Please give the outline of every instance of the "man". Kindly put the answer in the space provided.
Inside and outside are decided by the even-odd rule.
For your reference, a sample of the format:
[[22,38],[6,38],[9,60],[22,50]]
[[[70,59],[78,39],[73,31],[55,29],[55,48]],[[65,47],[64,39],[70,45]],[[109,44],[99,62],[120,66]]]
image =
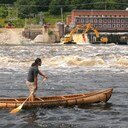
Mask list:
[[42,62],[40,58],[37,58],[33,64],[32,62],[31,68],[30,66],[27,78],[26,84],[28,87],[31,95],[32,92],[32,95],[29,100],[32,101],[34,101],[35,94],[38,87],[38,77],[37,79],[38,75],[38,74],[42,76],[43,76],[43,81],[47,79],[47,76],[42,73],[38,68],[39,65],[40,67]]

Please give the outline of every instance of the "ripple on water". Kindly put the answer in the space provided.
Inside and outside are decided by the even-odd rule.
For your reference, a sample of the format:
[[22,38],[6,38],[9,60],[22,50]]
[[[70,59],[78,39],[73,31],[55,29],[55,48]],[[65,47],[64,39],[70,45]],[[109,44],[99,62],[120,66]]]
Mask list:
[[[28,128],[26,127],[35,128],[127,128],[127,122],[128,120],[127,115],[128,111],[127,107],[128,105],[127,98],[128,100],[127,92],[128,88],[127,71],[127,59],[128,47],[124,46],[93,45],[87,46],[64,46],[55,44],[57,45],[44,45],[4,46],[0,47],[1,52],[0,55],[1,59],[0,72],[0,96],[7,97],[28,96],[28,91],[25,85],[25,81],[28,69],[28,67],[33,61],[37,57],[41,57],[43,61],[42,69],[48,76],[47,84],[43,83],[41,78],[39,78],[39,86],[38,95],[49,96],[56,95],[71,94],[92,91],[110,87],[114,87],[113,93],[111,98],[106,105],[102,104],[95,104],[91,106],[78,106],[66,108],[61,107],[55,108],[43,108],[28,110],[24,110],[14,116],[9,113],[10,109],[0,109],[0,128]],[[92,61],[93,65],[91,66],[85,65],[89,62]],[[105,62],[104,63],[98,63],[100,62]],[[68,63],[73,63],[72,65]]]

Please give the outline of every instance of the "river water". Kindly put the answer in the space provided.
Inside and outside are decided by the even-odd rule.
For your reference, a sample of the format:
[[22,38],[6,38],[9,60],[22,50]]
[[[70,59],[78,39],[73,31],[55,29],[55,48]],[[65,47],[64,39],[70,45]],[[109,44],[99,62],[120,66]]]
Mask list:
[[0,48],[0,97],[11,97],[28,96],[28,90],[25,84],[27,73],[29,67],[36,57],[40,57],[43,62],[40,68],[48,77],[48,80],[42,84],[42,79],[43,78],[39,77],[39,85],[37,95],[40,96],[46,96],[59,95],[79,93],[86,92],[108,88],[113,86],[113,93],[110,99],[107,104],[95,104],[90,106],[86,106],[78,107],[79,106],[64,108],[66,107],[48,108],[39,108],[28,110],[23,110],[15,115],[9,113],[10,109],[0,109],[0,128],[65,128],[128,128],[128,47],[124,45],[106,44],[108,45],[93,45],[89,44],[77,45],[47,44],[29,44],[27,45],[1,45]]

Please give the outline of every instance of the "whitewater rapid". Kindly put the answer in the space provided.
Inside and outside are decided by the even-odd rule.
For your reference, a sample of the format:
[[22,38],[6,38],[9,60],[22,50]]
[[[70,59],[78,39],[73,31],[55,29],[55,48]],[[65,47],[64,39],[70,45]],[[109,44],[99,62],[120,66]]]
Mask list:
[[85,68],[89,70],[98,70],[96,69],[104,70],[108,69],[113,70],[124,70],[124,72],[128,72],[128,47],[124,45],[117,45],[113,44],[103,45],[93,45],[89,44],[79,45],[71,45],[49,44],[38,44],[32,45],[34,44],[31,44],[27,45],[14,45],[10,46],[6,45],[0,47],[0,64],[1,62],[0,68],[18,69],[22,70],[26,70],[29,65],[33,62],[36,57],[40,57],[43,61],[42,69],[44,67],[48,69],[60,68],[69,68],[73,67],[80,68]]

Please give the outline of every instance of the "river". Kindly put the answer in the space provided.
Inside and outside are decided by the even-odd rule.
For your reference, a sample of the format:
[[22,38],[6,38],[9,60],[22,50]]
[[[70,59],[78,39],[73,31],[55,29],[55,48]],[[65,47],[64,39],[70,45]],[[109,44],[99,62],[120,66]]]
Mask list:
[[127,128],[128,126],[128,88],[128,47],[124,45],[106,44],[108,45],[93,45],[89,44],[77,45],[47,44],[28,44],[16,45],[1,45],[0,48],[0,97],[11,97],[28,96],[28,90],[25,84],[25,80],[27,75],[28,69],[31,64],[37,57],[41,58],[43,62],[40,68],[48,77],[48,80],[42,83],[42,79],[43,78],[39,77],[39,85],[37,95],[40,96],[46,96],[59,95],[79,93],[86,92],[108,88],[113,86],[113,93],[110,99],[107,104],[95,104],[90,106],[86,106],[78,107],[79,106],[64,108],[66,107],[46,108],[39,108],[27,110],[23,110],[16,114],[10,114],[10,109],[0,109],[0,128],[65,128]]

